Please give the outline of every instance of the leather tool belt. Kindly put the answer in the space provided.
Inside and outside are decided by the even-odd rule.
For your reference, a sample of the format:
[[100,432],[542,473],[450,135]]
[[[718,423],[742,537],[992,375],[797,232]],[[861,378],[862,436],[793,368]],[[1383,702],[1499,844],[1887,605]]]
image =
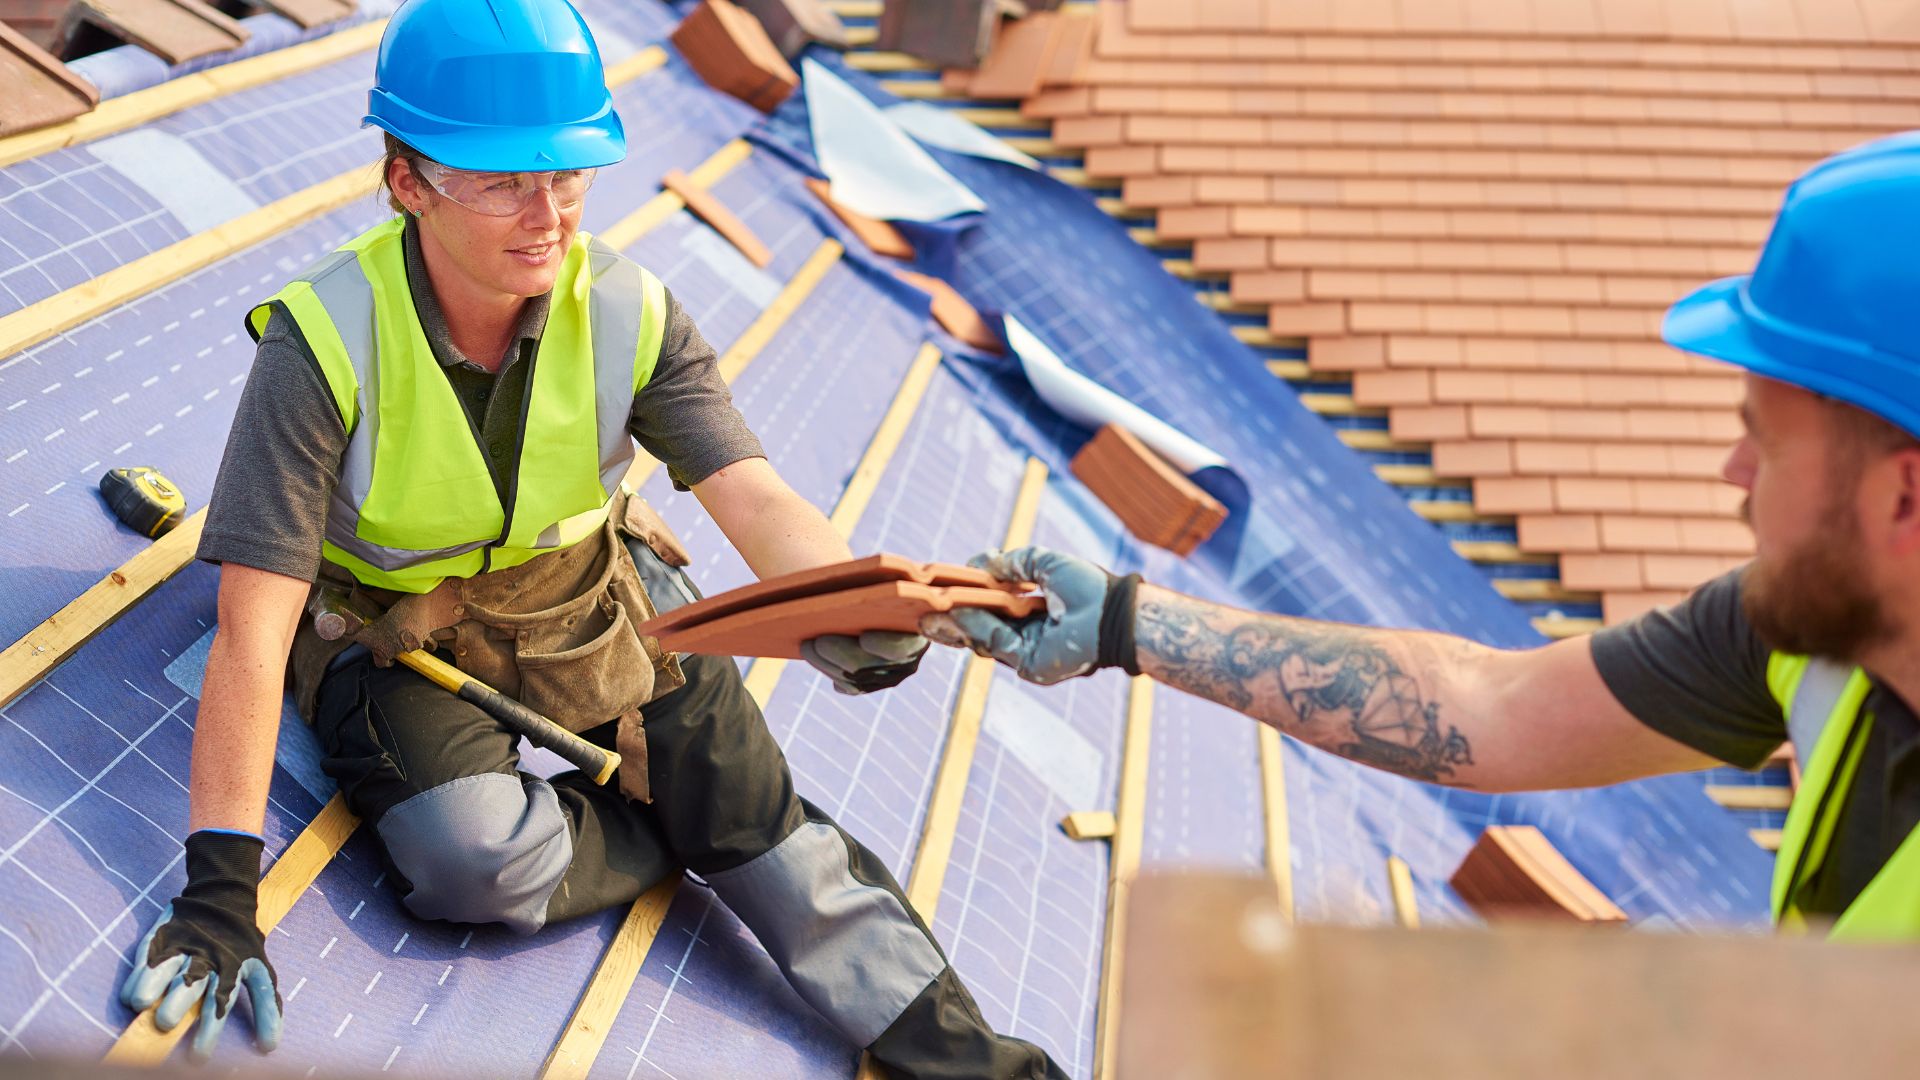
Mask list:
[[594,536],[514,567],[446,581],[425,594],[398,593],[344,580],[342,569],[326,563],[314,590],[350,588],[358,607],[385,612],[350,639],[323,641],[305,618],[299,623],[288,667],[297,709],[311,723],[320,682],[334,659],[351,644],[365,645],[378,666],[389,666],[399,652],[420,648],[439,650],[458,668],[576,733],[618,720],[615,749],[621,754],[620,789],[630,798],[650,802],[642,706],[685,684],[678,658],[634,630],[656,610],[622,535],[633,536],[669,567],[686,567],[690,558],[664,521],[639,496],[616,495],[606,525]]

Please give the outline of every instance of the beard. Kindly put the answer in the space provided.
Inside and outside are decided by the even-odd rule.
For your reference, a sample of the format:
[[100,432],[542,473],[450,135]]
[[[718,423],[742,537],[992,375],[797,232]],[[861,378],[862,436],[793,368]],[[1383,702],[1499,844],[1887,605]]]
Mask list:
[[1741,583],[1741,606],[1760,639],[1775,651],[1858,664],[1868,650],[1898,635],[1884,603],[1863,576],[1862,536],[1849,499],[1834,499],[1825,517],[1839,524],[1829,535],[1812,537],[1772,561],[1756,560],[1748,566]]

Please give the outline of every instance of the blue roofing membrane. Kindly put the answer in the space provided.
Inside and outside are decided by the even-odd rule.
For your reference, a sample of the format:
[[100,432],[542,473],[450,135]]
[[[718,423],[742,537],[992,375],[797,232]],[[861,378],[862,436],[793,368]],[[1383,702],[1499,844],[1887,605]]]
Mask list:
[[[587,226],[599,230],[640,206],[667,168],[688,169],[750,129],[759,148],[714,190],[776,253],[763,272],[684,212],[647,233],[629,251],[662,277],[719,350],[735,341],[826,236],[849,249],[736,382],[735,398],[783,475],[814,504],[831,510],[923,341],[947,353],[852,537],[853,548],[956,561],[1000,541],[1029,455],[1051,467],[1034,538],[1193,593],[1250,607],[1452,631],[1506,647],[1537,642],[1527,622],[1419,520],[1211,314],[1081,193],[1033,172],[935,151],[938,160],[990,204],[975,226],[950,238],[951,279],[983,312],[1015,314],[1075,368],[1222,449],[1253,492],[1229,529],[1190,561],[1136,543],[1065,468],[1086,434],[1048,413],[1006,361],[971,353],[929,324],[924,296],[897,283],[799,183],[812,161],[803,103],[791,102],[771,121],[703,87],[678,58],[617,91],[633,155],[601,176],[588,203]],[[130,1019],[114,998],[132,944],[181,883],[188,747],[217,571],[193,565],[0,713],[0,1035],[8,1053],[97,1057]],[[113,464],[155,464],[204,503],[250,354],[239,316],[305,264],[386,215],[372,198],[321,216],[0,363],[0,642],[11,642],[145,545],[105,513],[92,485]],[[1091,1075],[1107,870],[1107,845],[1069,842],[1056,826],[1066,812],[1113,806],[1128,685],[1113,672],[1044,690],[995,675],[934,928],[993,1024],[1046,1046],[1074,1077]],[[366,837],[355,837],[270,937],[289,1022],[277,1065],[424,1075],[531,1075],[553,1045],[621,914],[609,912],[522,937],[413,919],[400,906]],[[1408,859],[1426,918],[1469,918],[1444,882],[1482,826],[1532,822],[1637,920],[1658,925],[1750,924],[1763,918],[1768,858],[1686,777],[1579,793],[1488,797],[1401,781],[1286,743],[1293,880],[1303,918],[1374,923],[1389,918],[1384,856]],[[709,891],[684,885],[592,1071],[595,1076],[851,1076],[857,1055],[791,993],[765,955]],[[936,648],[916,677],[889,693],[846,699],[802,664],[789,665],[765,709],[801,791],[908,878],[966,657]],[[114,167],[95,143],[0,168],[0,315],[24,307],[209,227],[175,190]],[[182,177],[215,177],[258,205],[375,160],[379,140],[358,127],[371,53],[179,112],[118,136],[136,151],[178,154]],[[1265,866],[1255,726],[1219,707],[1162,688],[1155,693],[1143,859],[1150,865]],[[690,497],[656,471],[645,489],[694,552],[696,580],[709,593],[747,582],[751,573]],[[297,729],[284,736],[266,827],[272,854],[296,836],[329,794]],[[611,61],[661,37],[674,19],[660,3],[582,2]],[[254,1060],[241,1022],[219,1050],[230,1065]]]

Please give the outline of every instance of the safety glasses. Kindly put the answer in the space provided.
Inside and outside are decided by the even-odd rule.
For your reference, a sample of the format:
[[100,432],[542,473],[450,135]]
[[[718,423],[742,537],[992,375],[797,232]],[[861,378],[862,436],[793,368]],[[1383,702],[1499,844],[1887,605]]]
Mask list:
[[466,208],[487,216],[510,217],[522,213],[537,195],[548,191],[559,209],[568,209],[580,203],[593,182],[597,169],[548,172],[476,172],[449,168],[436,162],[421,160],[415,163],[419,175],[438,193]]

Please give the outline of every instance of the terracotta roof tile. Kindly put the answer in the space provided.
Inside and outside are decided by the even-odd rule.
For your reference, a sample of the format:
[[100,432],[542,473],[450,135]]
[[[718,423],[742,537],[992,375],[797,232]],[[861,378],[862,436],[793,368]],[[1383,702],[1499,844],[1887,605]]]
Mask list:
[[1647,586],[1657,589],[1688,589],[1703,581],[1736,568],[1746,560],[1741,556],[1649,554],[1643,556],[1643,581]]
[[1468,410],[1463,406],[1430,406],[1393,409],[1389,418],[1389,430],[1394,439],[1406,441],[1437,441],[1466,439],[1469,435]]
[[1563,475],[1585,476],[1595,473],[1595,445],[1587,442],[1563,442],[1540,440],[1520,439],[1513,442],[1514,469],[1517,474],[1550,476]]
[[1472,440],[1436,443],[1432,449],[1433,468],[1446,476],[1468,477],[1500,477],[1512,475],[1513,469],[1512,444],[1503,440]]
[[[1257,238],[1213,239],[1200,240],[1194,245],[1193,262],[1196,269],[1205,272],[1260,270],[1266,266],[1265,243]],[[1300,271],[1284,271],[1277,274],[1244,275],[1246,288],[1256,292],[1247,302],[1300,300],[1305,298],[1304,290],[1296,288],[1269,295],[1252,283],[1256,281],[1269,282],[1276,277],[1298,283],[1302,275]],[[1235,292],[1240,293],[1242,286],[1241,279],[1236,277]],[[1171,240],[1176,235],[1162,232]]]
[[1043,72],[1043,85],[1058,85],[1074,83],[1092,59],[1097,23],[1092,15],[1076,12],[1062,12],[1053,53]]
[[1158,208],[1172,206],[1184,206],[1194,204],[1195,180],[1191,177],[1175,176],[1131,177],[1123,185],[1123,200],[1129,205],[1142,208]]
[[[1170,239],[1196,239],[1228,236],[1231,232],[1231,209],[1223,206],[1167,208],[1160,212],[1155,227],[1160,236]],[[1264,255],[1259,265],[1265,266]]]
[[980,607],[1010,619],[1021,619],[1044,609],[1044,600],[1036,596],[1014,596],[998,589],[961,586],[945,587],[896,582],[853,589],[762,606],[675,632],[659,634],[662,647],[674,651],[717,655],[801,658],[800,643],[825,634],[859,634],[869,630],[916,632],[922,616],[963,607]]
[[977,70],[969,86],[969,95],[985,99],[1020,99],[1036,93],[1044,84],[1060,37],[1059,30],[1060,16],[1053,12],[1040,12],[1003,26],[995,43]]
[[1025,101],[1021,107],[1022,115],[1035,118],[1052,118],[1090,115],[1094,113],[1092,88],[1085,85],[1067,88],[1055,88],[1045,89]]
[[1563,585],[1570,589],[1605,592],[1641,590],[1646,584],[1642,576],[1641,555],[1628,553],[1590,554],[1570,553],[1562,556],[1560,563],[1560,578]]
[[1433,377],[1423,371],[1399,370],[1355,373],[1352,385],[1352,395],[1356,404],[1368,407],[1395,405],[1428,405],[1433,399]]
[[1632,480],[1617,478],[1578,477],[1558,477],[1553,480],[1554,506],[1561,511],[1626,512],[1636,509],[1635,486]]
[[1269,310],[1269,328],[1272,333],[1282,336],[1343,335],[1349,331],[1347,305],[1339,302],[1274,303]]
[[4,23],[0,23],[0,87],[5,87],[9,107],[0,116],[0,135],[6,135],[66,121],[90,111],[98,103],[98,91],[93,85],[70,71],[66,65],[28,38]]
[[1516,523],[1519,544],[1527,550],[1561,553],[1576,552],[1583,553],[1598,552],[1600,545],[1599,520],[1595,515],[1521,514]]
[[1507,477],[1479,479],[1474,485],[1474,506],[1480,511],[1492,514],[1507,514],[1547,512],[1555,509],[1552,481],[1544,478]]
[[1620,514],[1602,514],[1599,518],[1599,529],[1602,548],[1608,551],[1674,552],[1680,550],[1678,519],[1670,517]]
[[1387,340],[1378,336],[1357,336],[1337,337],[1315,336],[1309,350],[1309,362],[1315,370],[1336,371],[1374,370],[1387,366]]
[[1126,141],[1126,120],[1117,116],[1082,116],[1057,119],[1053,124],[1051,138],[1058,146],[1071,148],[1118,145]]
[[1725,369],[1658,343],[1663,309],[1704,280],[1748,271],[1787,183],[1819,157],[1887,131],[1920,125],[1920,25],[1895,29],[1880,10],[1796,0],[1689,0],[1438,0],[1434,2],[1299,0],[1135,0],[1101,5],[1092,61],[1078,68],[1076,93],[1041,92],[1027,112],[1062,117],[1055,141],[1090,148],[1089,172],[1121,176],[1128,204],[1161,211],[1159,235],[1192,244],[1195,270],[1228,274],[1235,302],[1267,305],[1272,332],[1307,335],[1313,370],[1353,373],[1356,404],[1387,408],[1394,438],[1435,441],[1435,470],[1477,479],[1482,506],[1518,506],[1548,490],[1547,505],[1521,514],[1521,544],[1626,559],[1572,564],[1566,584],[1606,591],[1609,616],[1673,592],[1664,582],[1744,554],[1751,544],[1734,515],[1740,495],[1718,481],[1742,383]]
[[1160,150],[1152,146],[1119,145],[1095,147],[1088,150],[1085,159],[1085,169],[1091,175],[1105,177],[1152,177],[1160,172]]
[[[1291,270],[1233,273],[1230,288],[1231,299],[1237,303],[1290,303],[1307,299],[1307,276],[1304,271]],[[1206,268],[1201,259],[1202,245],[1195,245],[1195,264],[1197,268]],[[1233,240],[1229,241],[1209,241],[1209,245],[1240,245],[1250,241]],[[1264,246],[1258,241],[1251,241],[1255,248],[1263,252]],[[1321,349],[1324,338],[1316,340],[1315,349]],[[1218,256],[1223,260],[1234,253],[1228,252]]]

